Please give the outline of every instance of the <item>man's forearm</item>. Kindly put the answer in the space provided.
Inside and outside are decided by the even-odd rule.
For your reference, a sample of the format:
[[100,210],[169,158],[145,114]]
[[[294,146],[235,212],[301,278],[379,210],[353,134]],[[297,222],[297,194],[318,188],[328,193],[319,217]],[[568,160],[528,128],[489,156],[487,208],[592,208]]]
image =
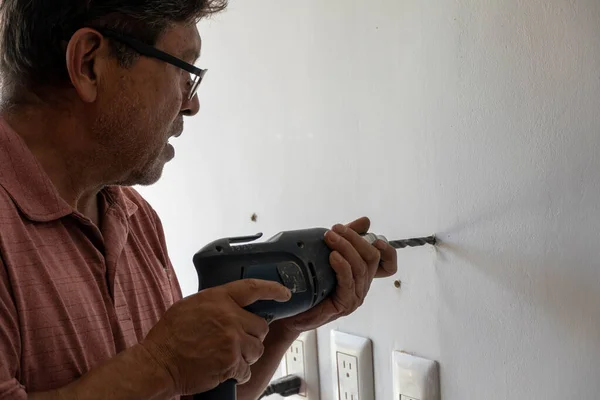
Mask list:
[[293,341],[297,339],[298,335],[290,332],[282,327],[278,322],[274,322],[271,326],[268,334],[264,341],[265,352],[258,362],[251,367],[252,376],[249,382],[243,385],[239,385],[237,391],[239,400],[257,400],[272,379],[272,378],[288,348],[292,345]]
[[[177,394],[173,392],[171,379],[164,371],[160,370],[150,355],[141,346],[136,345],[103,364],[93,369],[79,379],[62,388],[53,391],[36,393],[29,393],[28,400],[97,400],[109,398],[113,400],[168,400]],[[257,400],[271,380],[287,350],[298,336],[285,329],[275,321],[264,341],[265,351],[260,360],[252,366],[252,378],[248,383],[238,386],[238,400]]]
[[158,400],[169,399],[175,395],[172,386],[172,380],[162,369],[161,371],[148,352],[139,344],[121,353],[105,363],[93,369],[79,379],[62,388],[53,391],[29,394],[27,399],[36,400],[88,400],[102,399],[121,400]]

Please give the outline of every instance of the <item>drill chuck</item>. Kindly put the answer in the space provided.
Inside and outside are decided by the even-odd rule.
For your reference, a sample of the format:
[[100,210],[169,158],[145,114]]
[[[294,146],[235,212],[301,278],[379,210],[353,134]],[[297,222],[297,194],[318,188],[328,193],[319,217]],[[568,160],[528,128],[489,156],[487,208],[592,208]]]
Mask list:
[[381,240],[387,243],[389,243],[388,239],[384,236],[383,235],[379,235],[372,233],[368,233],[362,236],[368,242],[371,244],[375,243],[377,240]]

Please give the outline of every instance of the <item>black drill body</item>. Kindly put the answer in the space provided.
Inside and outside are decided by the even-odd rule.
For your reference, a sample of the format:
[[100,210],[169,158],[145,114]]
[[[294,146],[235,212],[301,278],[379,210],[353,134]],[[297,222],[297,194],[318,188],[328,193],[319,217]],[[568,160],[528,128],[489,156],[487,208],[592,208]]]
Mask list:
[[[264,318],[269,322],[279,319],[296,315],[308,310],[317,305],[332,294],[337,284],[336,275],[329,262],[331,250],[325,242],[324,236],[328,229],[322,228],[307,229],[281,232],[264,242],[252,243],[263,236],[259,234],[254,236],[219,239],[209,244],[199,251],[193,258],[199,281],[199,291],[236,281],[249,278],[279,282],[291,290],[292,296],[288,302],[258,301],[244,308]],[[194,400],[236,400],[236,380],[230,380],[221,384],[211,391],[195,395]],[[416,247],[428,244],[435,245],[438,240],[433,236],[406,240],[388,241],[385,237],[369,233],[362,236],[371,244],[380,238],[395,248]]]
[[[199,281],[199,291],[244,279],[253,278],[278,282],[290,289],[292,296],[288,302],[267,301],[261,300],[244,308],[264,318],[269,322],[299,314],[310,309],[320,303],[334,291],[337,283],[335,273],[329,262],[331,250],[324,241],[325,227],[300,230],[281,232],[264,242],[251,243],[263,236],[261,234],[245,237],[219,239],[209,244],[199,251],[193,258]],[[228,380],[211,391],[194,395],[194,400],[236,400],[236,380]]]

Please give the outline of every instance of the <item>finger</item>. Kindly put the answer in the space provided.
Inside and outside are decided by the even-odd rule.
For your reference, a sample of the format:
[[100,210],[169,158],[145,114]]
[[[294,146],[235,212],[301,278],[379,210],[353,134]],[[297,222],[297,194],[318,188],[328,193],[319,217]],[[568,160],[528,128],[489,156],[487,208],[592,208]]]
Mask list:
[[375,275],[376,278],[382,278],[391,276],[397,273],[397,253],[396,249],[384,241],[378,240],[374,245],[379,249],[381,256],[381,261],[378,269]]
[[250,365],[242,360],[239,365],[235,375],[233,379],[235,379],[239,385],[241,385],[247,383],[251,378],[251,369]]
[[370,243],[366,241],[363,237],[353,230],[347,228],[342,225],[336,225],[333,229],[351,243],[354,248],[355,248],[367,265],[368,269],[368,283],[374,278],[378,268],[381,255],[379,250]]
[[269,325],[265,319],[257,315],[250,312],[244,310],[244,313],[241,322],[242,328],[247,334],[256,338],[262,342],[266,337],[269,331]]
[[248,365],[252,365],[258,361],[262,356],[264,352],[264,345],[260,340],[253,336],[245,335],[241,341],[241,350],[243,359]]
[[315,329],[333,321],[341,316],[330,297],[317,306],[310,309],[298,315],[293,317],[293,328],[299,332],[303,332]]
[[347,223],[347,227],[359,233],[359,234],[363,234],[367,233],[370,228],[370,219],[367,217],[362,217],[358,219],[348,224]]
[[305,331],[314,329],[327,323],[331,322],[341,315],[346,315],[353,310],[352,305],[357,301],[355,285],[352,273],[352,269],[348,262],[336,251],[333,251],[330,256],[330,263],[336,274],[337,286],[333,295],[317,306],[295,317],[294,318],[294,329],[301,331]]
[[356,294],[361,297],[364,292],[365,283],[367,276],[367,265],[360,255],[348,240],[333,231],[328,231],[325,236],[326,242],[332,250],[336,251],[348,262],[351,267]]
[[244,279],[230,283],[225,286],[230,296],[236,303],[242,307],[245,307],[259,300],[274,300],[280,302],[287,302],[291,297],[291,293],[289,289],[279,283],[272,281],[253,279]]
[[330,256],[330,263],[336,274],[337,282],[337,286],[334,293],[333,300],[337,313],[343,313],[352,310],[352,306],[357,300],[357,294],[356,283],[353,274],[351,265],[342,256],[339,252],[333,251]]

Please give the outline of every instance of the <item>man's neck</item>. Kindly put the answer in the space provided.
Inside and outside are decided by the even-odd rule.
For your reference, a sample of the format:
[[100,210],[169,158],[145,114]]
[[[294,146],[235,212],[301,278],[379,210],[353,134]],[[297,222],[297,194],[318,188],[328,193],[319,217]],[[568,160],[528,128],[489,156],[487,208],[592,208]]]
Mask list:
[[89,156],[83,147],[85,132],[78,132],[76,125],[68,116],[57,117],[56,110],[52,110],[52,118],[48,118],[48,112],[41,107],[36,106],[35,108],[21,108],[17,111],[12,110],[0,113],[13,130],[20,136],[41,165],[63,199],[76,210],[87,217],[95,224],[99,225],[99,217],[98,194],[104,185],[94,182],[87,163]]

